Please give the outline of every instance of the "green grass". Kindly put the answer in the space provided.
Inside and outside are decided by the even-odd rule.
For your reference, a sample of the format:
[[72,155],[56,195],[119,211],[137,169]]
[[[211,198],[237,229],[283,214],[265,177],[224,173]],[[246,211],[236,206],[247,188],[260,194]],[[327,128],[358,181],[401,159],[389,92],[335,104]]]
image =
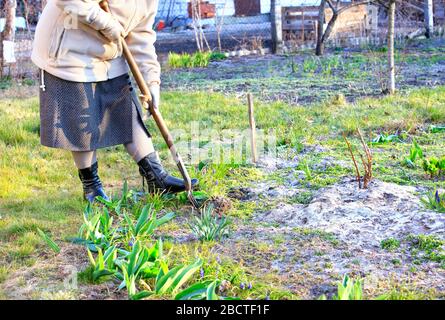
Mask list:
[[167,63],[169,67],[174,68],[188,68],[207,67],[211,61],[218,61],[226,59],[226,55],[222,53],[218,52],[197,52],[193,54],[184,53],[180,54],[169,52],[168,59]]

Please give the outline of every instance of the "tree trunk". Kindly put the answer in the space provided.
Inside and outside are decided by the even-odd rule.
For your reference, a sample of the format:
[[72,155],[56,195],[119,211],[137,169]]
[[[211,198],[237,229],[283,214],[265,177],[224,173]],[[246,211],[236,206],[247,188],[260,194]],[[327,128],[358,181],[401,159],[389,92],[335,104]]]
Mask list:
[[16,0],[5,0],[4,11],[6,16],[5,17],[6,19],[4,29],[2,33],[2,40],[7,41],[14,41],[15,33],[15,18],[16,14],[17,2]]
[[282,53],[283,49],[283,35],[282,30],[283,32],[282,21],[282,8],[280,0],[271,0],[271,27],[273,47],[273,52],[277,54]]
[[389,77],[388,82],[388,90],[389,94],[395,94],[395,70],[394,49],[394,45],[395,23],[395,13],[396,5],[395,0],[389,0],[388,19],[388,74]]
[[434,30],[434,23],[433,4],[433,0],[423,0],[425,1],[424,6],[425,20],[426,34],[427,38],[429,38],[433,36]]
[[5,24],[3,32],[0,33],[0,77],[3,77],[4,51],[3,46],[3,41],[14,41],[15,35],[15,20],[17,4],[17,0],[5,0],[4,7],[2,8],[5,15]]
[[321,57],[324,53],[323,33],[324,33],[325,14],[326,0],[321,0],[320,6],[319,9],[319,17],[318,24],[317,29],[318,27],[317,34],[316,55]]

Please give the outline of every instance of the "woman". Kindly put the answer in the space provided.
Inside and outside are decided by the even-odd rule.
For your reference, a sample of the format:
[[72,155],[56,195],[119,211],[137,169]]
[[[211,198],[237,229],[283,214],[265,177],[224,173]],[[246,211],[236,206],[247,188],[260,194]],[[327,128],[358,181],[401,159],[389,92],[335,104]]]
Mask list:
[[[140,173],[146,181],[150,192],[180,192],[185,190],[185,185],[183,180],[170,176],[163,168],[155,151],[149,134],[142,121],[142,111],[129,77],[127,65],[123,57],[119,39],[123,36],[139,66],[149,87],[155,108],[159,108],[160,92],[160,68],[154,46],[156,35],[152,28],[157,10],[158,0],[108,0],[111,14],[100,9],[100,1],[90,0],[49,0],[39,21],[36,31],[32,59],[41,71],[40,101],[41,143],[46,146],[71,151],[83,186],[84,198],[92,203],[98,195],[107,198],[98,174],[97,149],[123,144],[127,151],[138,165]],[[193,179],[192,184],[197,184],[197,180]]]

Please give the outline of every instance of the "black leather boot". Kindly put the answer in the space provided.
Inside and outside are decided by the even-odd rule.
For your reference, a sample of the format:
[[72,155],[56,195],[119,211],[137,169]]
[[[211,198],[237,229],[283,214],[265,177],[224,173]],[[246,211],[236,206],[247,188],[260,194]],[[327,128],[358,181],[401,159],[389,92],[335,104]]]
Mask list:
[[91,203],[93,203],[96,197],[100,196],[104,198],[105,200],[109,200],[103,189],[102,184],[98,175],[98,164],[96,161],[91,167],[83,169],[79,169],[79,177],[82,183],[84,192],[84,199]]
[[[153,152],[138,162],[139,167],[139,171],[141,175],[146,182],[148,186],[148,192],[151,193],[155,192],[168,193],[177,193],[185,191],[185,185],[184,180],[174,177],[168,174],[164,169],[162,165],[156,152]],[[198,184],[198,179],[192,179],[192,187]]]

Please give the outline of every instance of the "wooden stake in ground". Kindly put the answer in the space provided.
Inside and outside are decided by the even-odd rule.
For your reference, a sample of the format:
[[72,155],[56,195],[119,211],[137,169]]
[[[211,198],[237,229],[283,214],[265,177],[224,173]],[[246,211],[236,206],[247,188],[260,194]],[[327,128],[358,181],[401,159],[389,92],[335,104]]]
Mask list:
[[389,0],[388,19],[388,77],[389,75],[388,84],[388,91],[391,95],[395,93],[396,88],[395,79],[395,60],[394,55],[395,47],[394,49],[395,26],[396,2],[396,0]]
[[256,143],[256,126],[254,116],[254,109],[253,96],[250,92],[247,96],[248,102],[248,110],[250,129],[251,147],[252,159],[252,163],[256,163],[258,159]]

